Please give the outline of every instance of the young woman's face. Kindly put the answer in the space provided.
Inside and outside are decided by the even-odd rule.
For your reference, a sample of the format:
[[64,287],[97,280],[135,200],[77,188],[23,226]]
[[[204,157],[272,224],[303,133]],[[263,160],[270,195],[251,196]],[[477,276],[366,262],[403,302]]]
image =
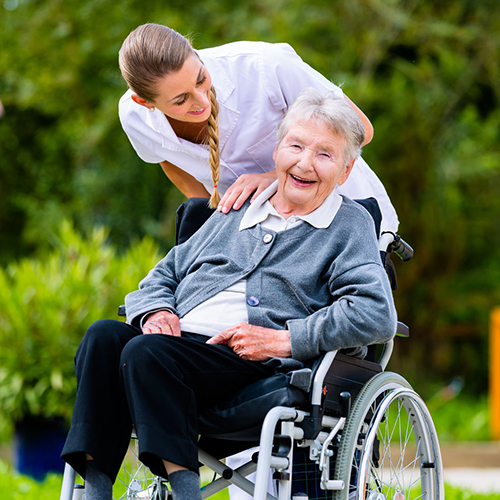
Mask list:
[[211,110],[210,97],[211,79],[210,75],[205,67],[198,57],[191,55],[184,63],[180,70],[175,73],[170,74],[161,79],[157,86],[158,96],[154,102],[149,103],[145,101],[140,102],[135,99],[138,103],[150,108],[154,107],[161,111],[168,116],[181,121],[196,123],[205,121],[209,118]]

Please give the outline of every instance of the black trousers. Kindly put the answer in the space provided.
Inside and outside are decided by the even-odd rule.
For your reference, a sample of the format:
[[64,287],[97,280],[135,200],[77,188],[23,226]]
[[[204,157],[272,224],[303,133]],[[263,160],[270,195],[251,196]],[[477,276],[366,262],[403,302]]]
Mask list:
[[198,472],[198,415],[201,410],[228,399],[237,391],[258,380],[272,376],[274,369],[261,363],[243,360],[225,345],[206,345],[207,338],[196,334],[183,333],[181,337],[153,334],[143,335],[139,329],[119,321],[102,320],[93,324],[88,330],[78,349],[75,359],[77,382],[77,394],[72,423],[61,457],[84,477],[85,473],[85,457],[87,453],[93,457],[97,466],[114,481],[128,447],[133,424],[138,435],[140,459],[156,474],[167,476],[161,459],[175,463]]

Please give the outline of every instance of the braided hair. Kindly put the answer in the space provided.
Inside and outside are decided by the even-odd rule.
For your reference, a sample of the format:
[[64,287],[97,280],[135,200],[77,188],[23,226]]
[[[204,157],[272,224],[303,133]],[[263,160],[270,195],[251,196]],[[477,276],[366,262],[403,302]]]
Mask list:
[[214,188],[209,203],[211,208],[216,208],[220,201],[220,196],[218,190],[218,184],[220,176],[220,161],[219,138],[219,121],[218,119],[219,105],[216,98],[216,92],[213,85],[210,90],[211,112],[208,121],[208,134],[209,156],[209,160],[212,180]]

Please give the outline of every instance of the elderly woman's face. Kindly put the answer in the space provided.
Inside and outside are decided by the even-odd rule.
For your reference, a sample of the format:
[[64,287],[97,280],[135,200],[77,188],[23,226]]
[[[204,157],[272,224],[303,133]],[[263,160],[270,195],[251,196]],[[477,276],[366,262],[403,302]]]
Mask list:
[[275,207],[296,215],[304,215],[318,208],[333,190],[337,184],[343,184],[347,178],[354,163],[354,159],[346,167],[343,156],[344,138],[333,133],[325,124],[312,120],[305,123],[297,123],[293,124],[273,154],[279,183],[275,201]]

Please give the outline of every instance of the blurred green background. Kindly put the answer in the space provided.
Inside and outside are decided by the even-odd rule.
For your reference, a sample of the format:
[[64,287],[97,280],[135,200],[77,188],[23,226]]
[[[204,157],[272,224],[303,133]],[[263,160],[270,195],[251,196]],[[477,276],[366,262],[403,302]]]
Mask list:
[[408,378],[417,390],[440,406],[455,390],[475,400],[483,399],[488,387],[488,320],[491,309],[500,304],[500,65],[500,11],[497,0],[449,0],[443,3],[432,0],[189,0],[120,0],[4,0],[0,5],[0,97],[5,111],[0,121],[0,263],[15,281],[17,262],[27,258],[42,261],[51,251],[63,220],[71,220],[77,230],[89,235],[95,227],[107,227],[107,243],[122,254],[146,236],[158,242],[162,254],[172,246],[176,206],[184,200],[157,166],[144,163],[137,157],[119,124],[116,105],[126,86],[118,70],[117,53],[127,33],[145,22],[163,23],[191,37],[196,49],[243,39],[290,43],[304,60],[338,85],[370,117],[376,133],[372,142],[362,155],[384,183],[400,218],[400,234],[416,249],[411,263],[396,263],[400,285],[395,294],[400,319],[410,326],[411,338],[398,340],[390,368]]

